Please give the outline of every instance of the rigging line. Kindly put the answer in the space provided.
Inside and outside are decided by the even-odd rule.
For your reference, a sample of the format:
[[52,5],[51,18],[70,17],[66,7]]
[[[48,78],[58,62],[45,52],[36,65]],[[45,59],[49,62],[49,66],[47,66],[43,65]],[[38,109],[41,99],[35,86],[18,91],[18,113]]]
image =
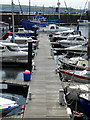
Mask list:
[[68,10],[67,5],[65,1],[66,0],[64,0],[64,4],[65,4],[67,10]]
[[[88,0],[86,0],[84,8],[84,12],[86,7],[86,6],[88,2]],[[80,18],[81,20],[82,17],[82,13]]]
[[[68,10],[68,8],[65,0],[64,1],[64,3],[66,7],[67,12]],[[68,17],[70,21],[71,26],[72,25],[71,22],[71,20],[69,15],[68,13]]]
[[88,87],[89,90],[90,88],[89,84],[85,85]]
[[77,111],[78,105],[77,101],[76,99],[75,107],[75,111]]
[[24,19],[23,11],[22,8],[20,4],[20,1],[18,0],[19,5],[21,12],[23,16]]
[[71,103],[66,102],[68,103],[67,104],[68,106],[73,105],[71,104],[75,101],[73,100],[72,99]]
[[84,11],[88,2],[88,0],[87,0],[85,4],[84,9]]

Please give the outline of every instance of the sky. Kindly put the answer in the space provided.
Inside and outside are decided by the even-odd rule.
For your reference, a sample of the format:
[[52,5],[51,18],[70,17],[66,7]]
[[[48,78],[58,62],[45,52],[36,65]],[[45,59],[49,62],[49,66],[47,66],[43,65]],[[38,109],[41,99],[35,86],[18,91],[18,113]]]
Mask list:
[[[68,8],[69,7],[70,7],[78,9],[82,9],[87,8],[88,4],[87,4],[85,8],[85,3],[86,5],[87,1],[90,1],[90,0],[59,0],[60,4],[60,7],[65,7],[65,1]],[[57,7],[57,4],[58,0],[30,0],[31,6],[35,6],[35,5],[39,6],[43,6],[44,5],[46,7]],[[19,4],[18,1],[20,1],[20,5],[29,5],[29,0],[13,0],[14,3],[14,4],[18,5]],[[11,4],[11,2],[12,0],[0,0],[0,4]]]

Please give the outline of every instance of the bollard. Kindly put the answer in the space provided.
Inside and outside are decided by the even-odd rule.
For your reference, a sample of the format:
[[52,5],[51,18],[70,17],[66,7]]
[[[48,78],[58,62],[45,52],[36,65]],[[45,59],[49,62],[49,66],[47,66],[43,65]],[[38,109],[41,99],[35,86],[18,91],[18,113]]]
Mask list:
[[64,106],[65,105],[64,96],[64,90],[63,89],[59,89],[59,101],[60,105]]
[[37,39],[37,27],[38,26],[34,25],[34,31],[35,39]]
[[31,73],[32,71],[32,41],[30,42],[28,42],[28,68],[27,68]]

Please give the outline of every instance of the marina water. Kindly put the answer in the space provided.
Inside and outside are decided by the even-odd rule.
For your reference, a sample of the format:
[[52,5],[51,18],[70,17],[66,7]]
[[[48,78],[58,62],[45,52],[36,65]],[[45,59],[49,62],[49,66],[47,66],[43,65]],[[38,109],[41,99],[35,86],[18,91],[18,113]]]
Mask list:
[[[23,74],[25,70],[24,68],[17,68],[13,67],[15,68],[11,67],[13,68],[2,68],[4,69],[0,68],[0,80],[14,80],[23,79]],[[19,99],[15,100],[19,103],[23,104],[21,105],[25,104],[26,98],[22,95],[15,94],[9,93],[0,93],[0,96],[4,96],[4,97],[8,98],[9,95],[9,97],[13,96]],[[83,35],[88,38],[89,31],[90,29],[90,25],[88,26],[80,26],[79,29],[81,31],[82,35]],[[13,111],[10,113],[9,114],[9,115],[13,114],[17,114],[15,113],[20,112],[20,108],[18,108],[18,109]]]
[[[3,80],[12,80],[10,79],[14,80],[18,79],[16,80],[20,79],[23,79],[23,73],[25,70],[26,69],[18,68],[3,68],[5,69],[0,68],[0,79]],[[82,35],[83,35],[88,38],[88,36],[90,29],[90,25],[88,26],[80,26],[79,29],[81,31]]]

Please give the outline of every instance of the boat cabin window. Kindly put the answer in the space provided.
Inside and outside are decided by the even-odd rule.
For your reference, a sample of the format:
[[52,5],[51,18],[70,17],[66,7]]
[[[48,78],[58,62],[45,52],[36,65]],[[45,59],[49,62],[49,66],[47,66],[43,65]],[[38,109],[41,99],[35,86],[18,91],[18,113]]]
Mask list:
[[19,51],[17,46],[6,46],[8,50],[13,51]]
[[3,50],[4,48],[5,47],[0,47],[0,50]]
[[36,43],[36,41],[32,41],[32,43]]
[[3,47],[0,47],[0,51],[3,52],[4,52],[5,48],[6,47],[1,46]]
[[58,25],[57,27],[56,25],[56,29],[59,29]]
[[15,43],[20,44],[27,44],[27,40],[15,40]]
[[78,41],[83,41],[85,40],[81,38],[77,38]]
[[50,29],[55,29],[54,25],[53,27],[52,25]]
[[81,35],[81,32],[79,31],[75,31],[71,34],[76,35]]
[[69,33],[61,33],[61,36],[65,36],[69,35]]
[[68,40],[74,40],[74,37],[69,37]]
[[23,32],[25,30],[23,29],[19,29],[20,32]]

